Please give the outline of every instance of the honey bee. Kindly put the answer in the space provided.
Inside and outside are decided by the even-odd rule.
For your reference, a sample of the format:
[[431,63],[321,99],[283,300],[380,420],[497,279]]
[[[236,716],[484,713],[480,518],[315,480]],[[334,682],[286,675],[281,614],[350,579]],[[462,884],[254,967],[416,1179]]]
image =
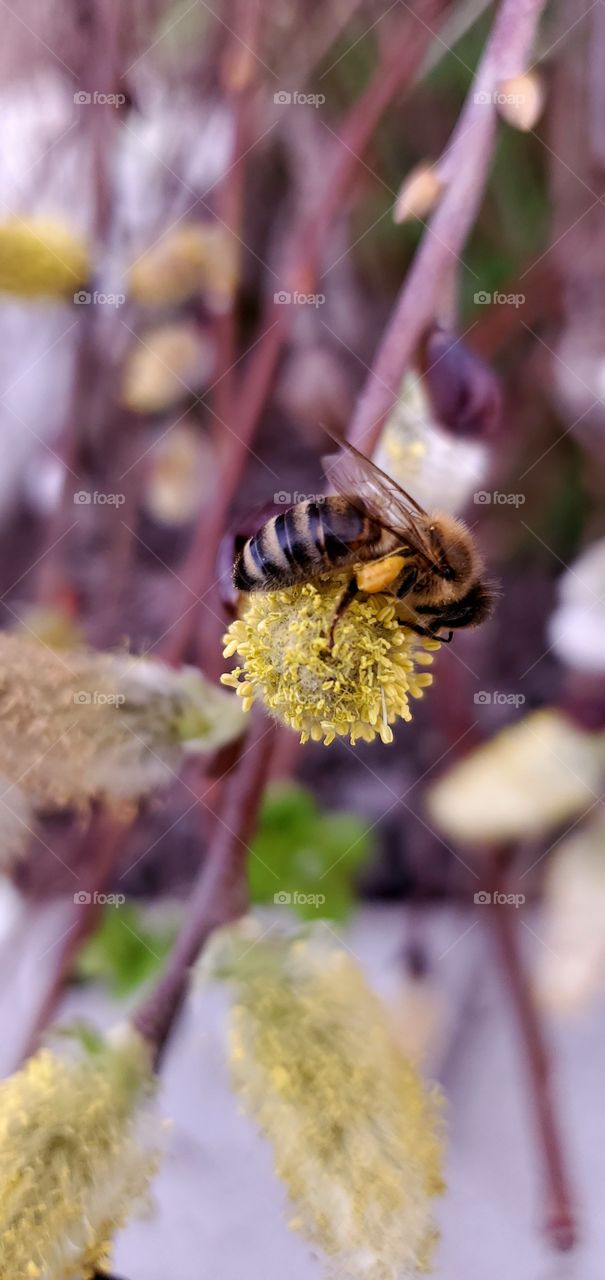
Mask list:
[[445,513],[429,514],[395,482],[352,446],[343,442],[338,453],[323,459],[327,477],[337,493],[318,500],[302,501],[267,521],[245,544],[236,558],[233,583],[239,591],[274,590],[314,580],[330,571],[351,567],[352,575],[337,606],[330,631],[329,644],[333,643],[335,627],[356,594],[385,592],[399,598],[398,616],[402,624],[420,635],[450,643],[455,630],[478,625],[492,613],[495,592],[483,576],[483,564],[471,533],[463,522]]

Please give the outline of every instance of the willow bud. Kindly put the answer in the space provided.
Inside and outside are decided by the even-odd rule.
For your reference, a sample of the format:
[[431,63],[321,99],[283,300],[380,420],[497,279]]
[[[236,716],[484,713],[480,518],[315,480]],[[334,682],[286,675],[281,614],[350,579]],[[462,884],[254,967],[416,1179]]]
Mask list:
[[422,162],[411,170],[400,187],[393,215],[395,223],[399,224],[412,219],[423,219],[430,213],[437,203],[442,193],[443,185],[434,165],[427,162]]
[[474,353],[451,331],[435,326],[425,339],[422,357],[424,380],[436,419],[454,435],[471,439],[481,439],[496,436],[501,423],[502,399],[498,380],[490,366]]
[[509,79],[501,83],[496,95],[496,104],[500,115],[511,126],[522,131],[530,131],[535,125],[543,110],[545,95],[543,81],[535,71],[528,71],[523,74]]

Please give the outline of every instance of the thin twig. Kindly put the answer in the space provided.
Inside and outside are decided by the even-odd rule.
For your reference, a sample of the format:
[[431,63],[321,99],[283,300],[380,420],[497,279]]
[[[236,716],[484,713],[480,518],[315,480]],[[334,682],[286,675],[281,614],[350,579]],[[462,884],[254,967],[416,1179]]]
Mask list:
[[[552,1092],[550,1055],[542,1025],[524,969],[519,940],[517,913],[504,905],[494,904],[490,907],[489,922],[500,953],[521,1035],[525,1052],[539,1135],[542,1148],[547,1188],[547,1202],[544,1229],[548,1239],[558,1249],[564,1251],[573,1248],[577,1235],[572,1199]],[[506,849],[493,857],[494,872],[493,885],[495,890],[504,893],[509,892],[508,877],[511,855]]]
[[[121,13],[119,0],[107,0],[103,6],[98,1],[89,6],[87,33],[78,79],[79,89],[95,96],[80,117],[79,127],[90,157],[92,213],[90,231],[92,250],[98,257],[106,243],[110,229],[112,183],[109,177],[111,147],[118,124],[116,112],[106,99],[114,90],[118,72]],[[55,451],[63,466],[63,489],[59,502],[48,523],[45,542],[50,549],[42,561],[38,581],[38,599],[53,606],[62,598],[64,590],[64,567],[68,541],[65,534],[78,508],[73,505],[74,490],[79,488],[80,447],[83,439],[83,426],[91,421],[93,395],[100,399],[112,394],[112,378],[105,380],[109,391],[102,392],[99,376],[99,326],[95,303],[91,300],[88,305],[78,305],[73,381],[65,423]]]
[[319,268],[319,254],[328,234],[338,217],[343,214],[347,200],[359,171],[363,155],[386,109],[407,86],[411,85],[431,42],[434,28],[442,18],[447,6],[447,0],[426,0],[417,6],[418,20],[414,25],[402,24],[399,30],[399,38],[390,43],[377,69],[365,90],[355,102],[343,122],[334,145],[332,164],[328,166],[330,177],[323,191],[317,211],[298,229],[296,264],[292,271],[293,278],[299,272],[305,281],[315,279]]
[[257,713],[246,744],[246,752],[225,786],[224,801],[212,842],[192,893],[189,914],[172,950],[161,978],[133,1016],[133,1024],[154,1048],[158,1064],[187,993],[191,968],[212,931],[218,926],[238,917],[247,909],[245,868],[273,752],[276,727]]
[[[230,103],[233,122],[233,146],[227,173],[218,188],[217,205],[220,222],[228,229],[237,245],[237,258],[241,274],[241,247],[246,168],[245,160],[249,147],[250,118],[253,94],[256,87],[256,75],[259,65],[254,55],[259,42],[260,0],[237,0],[234,9],[234,28],[222,66],[223,87]],[[234,419],[237,349],[237,313],[238,279],[235,283],[227,308],[216,317],[215,328],[217,339],[217,367],[214,382],[214,398],[218,425],[224,423],[231,424]]]
[[528,60],[545,0],[503,0],[454,133],[437,168],[445,189],[406,278],[355,411],[349,435],[353,443],[370,456],[379,438],[383,424],[397,397],[405,371],[413,357],[420,338],[430,324],[439,317],[443,297],[448,294],[451,277],[461,263],[460,256],[476,217],[487,179],[496,135],[497,117],[495,95],[500,82],[524,71]]
[[[81,883],[81,887],[74,896],[74,905],[71,925],[58,949],[55,965],[30,1029],[23,1054],[25,1059],[38,1048],[42,1034],[51,1021],[58,1007],[78,953],[83,943],[93,931],[103,908],[98,904],[98,896],[104,892],[123,847],[128,830],[105,815],[96,815],[84,839],[87,846],[91,847],[91,853],[88,862],[90,873]],[[87,901],[77,901],[85,893]]]

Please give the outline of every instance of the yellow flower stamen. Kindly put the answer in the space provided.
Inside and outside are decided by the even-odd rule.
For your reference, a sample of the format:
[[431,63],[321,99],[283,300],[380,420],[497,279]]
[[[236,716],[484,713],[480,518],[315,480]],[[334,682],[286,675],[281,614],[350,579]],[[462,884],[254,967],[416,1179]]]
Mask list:
[[302,743],[311,739],[329,744],[338,736],[349,736],[352,743],[380,738],[386,744],[393,740],[392,726],[397,719],[411,720],[410,698],[419,698],[433,679],[430,673],[415,668],[430,663],[439,642],[420,637],[399,623],[396,598],[382,594],[356,597],[336,625],[333,648],[328,648],[329,629],[348,575],[338,574],[327,580],[272,592],[256,592],[247,599],[243,617],[231,624],[225,639],[225,658],[238,653],[244,664],[222,678],[223,683],[236,689],[247,711],[258,698],[276,718],[300,733]]

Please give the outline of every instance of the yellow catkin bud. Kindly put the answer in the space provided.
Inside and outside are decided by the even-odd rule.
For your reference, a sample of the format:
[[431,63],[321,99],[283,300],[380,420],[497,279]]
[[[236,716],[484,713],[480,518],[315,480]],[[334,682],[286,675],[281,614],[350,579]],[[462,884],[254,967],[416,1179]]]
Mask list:
[[69,298],[89,278],[91,267],[88,246],[62,224],[43,220],[14,220],[0,224],[0,290],[24,298],[30,297]]
[[495,99],[499,114],[511,126],[523,132],[533,129],[543,110],[545,96],[543,79],[533,70],[500,83]]
[[180,525],[192,519],[208,497],[216,480],[217,465],[212,446],[207,436],[201,433],[197,426],[184,422],[176,425],[164,434],[147,456],[148,470],[143,498],[144,506],[157,521]]
[[93,1053],[75,1049],[62,1055],[46,1050],[39,1051],[22,1069],[0,1084],[0,1276],[5,1280],[42,1277],[46,1280],[88,1280],[99,1270],[107,1269],[112,1237],[144,1199],[148,1184],[157,1166],[159,1147],[148,1101],[154,1085],[145,1044],[132,1032],[118,1044],[100,1043]]
[[167,410],[199,392],[207,382],[213,363],[213,351],[208,339],[194,323],[181,322],[145,331],[131,351],[125,366],[122,389],[122,404],[134,413],[159,413]]
[[401,185],[394,210],[393,219],[398,224],[413,219],[424,219],[433,209],[437,203],[443,191],[443,184],[434,165],[427,162],[422,162],[411,170]]
[[430,672],[415,670],[430,663],[439,642],[420,638],[399,623],[396,598],[381,593],[355,599],[337,624],[332,648],[327,648],[331,624],[348,575],[336,574],[329,579],[277,591],[252,593],[245,603],[242,618],[232,623],[225,638],[225,657],[237,652],[244,664],[222,678],[222,682],[236,689],[246,709],[259,699],[276,718],[301,734],[301,741],[323,741],[327,746],[338,736],[349,736],[352,743],[380,738],[385,744],[393,741],[391,725],[398,719],[411,720],[410,699],[419,698],[432,680]]
[[148,306],[164,306],[177,305],[196,295],[203,294],[211,305],[220,310],[228,305],[235,287],[238,265],[238,240],[221,224],[191,222],[173,229],[139,258],[131,267],[128,276],[129,292],[135,301]]
[[[210,683],[191,667],[176,671],[157,662],[123,654],[91,652],[82,648],[56,650],[20,633],[0,633],[0,773],[38,809],[53,810],[64,808],[86,809],[95,797],[118,806],[131,803],[169,781],[182,761],[183,753],[214,749],[241,733],[244,718],[238,700]],[[10,797],[10,808],[16,812],[17,794]]]
[[529,714],[468,754],[427,790],[426,803],[432,819],[450,839],[473,842],[506,841],[540,836],[550,829],[582,812],[600,790],[605,762],[605,733],[589,734],[578,729],[556,709],[546,708]]
[[232,1010],[231,1064],[234,1082],[245,1106],[273,1147],[277,1174],[286,1186],[295,1214],[290,1225],[328,1255],[332,1274],[356,1280],[402,1280],[428,1268],[436,1233],[433,1221],[433,1198],[442,1192],[440,1100],[436,1091],[425,1087],[414,1064],[401,1053],[393,1037],[385,1008],[369,988],[351,956],[334,945],[328,931],[319,926],[296,938],[266,937],[249,921],[217,934],[205,967],[234,984],[238,1004]]

